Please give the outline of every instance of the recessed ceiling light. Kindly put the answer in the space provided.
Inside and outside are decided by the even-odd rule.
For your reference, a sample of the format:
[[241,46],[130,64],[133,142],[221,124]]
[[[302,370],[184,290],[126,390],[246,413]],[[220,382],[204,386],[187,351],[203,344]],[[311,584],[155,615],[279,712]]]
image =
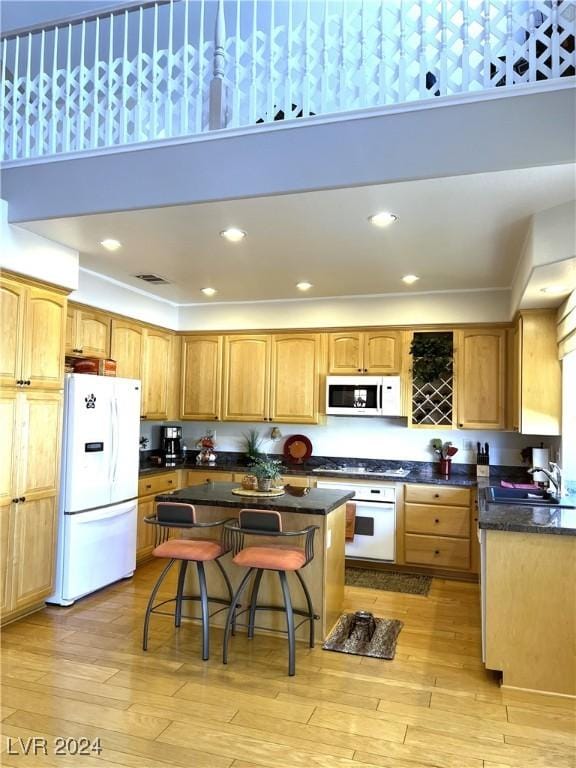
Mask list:
[[546,294],[553,295],[558,295],[569,292],[569,287],[562,285],[552,285],[540,289],[540,291]]
[[311,283],[306,281],[303,281],[298,283],[297,282],[296,287],[301,291],[307,291],[314,286]]
[[201,292],[205,295],[210,297],[215,295],[217,292],[217,290],[213,288],[209,287],[201,288]]
[[374,225],[381,228],[385,228],[398,221],[398,216],[390,212],[384,211],[385,212],[380,212],[369,217],[369,222]]
[[247,233],[239,228],[232,227],[224,230],[220,232],[221,236],[229,241],[234,243],[242,241],[246,237]]
[[100,244],[106,249],[110,251],[115,251],[121,248],[122,246],[121,242],[115,239],[104,239]]
[[420,279],[418,276],[411,274],[402,277],[402,281],[407,284],[410,285],[416,282]]

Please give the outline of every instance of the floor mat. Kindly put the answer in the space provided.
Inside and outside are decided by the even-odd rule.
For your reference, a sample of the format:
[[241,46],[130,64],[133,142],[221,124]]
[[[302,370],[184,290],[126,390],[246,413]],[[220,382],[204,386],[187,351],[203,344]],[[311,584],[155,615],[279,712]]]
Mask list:
[[403,573],[351,567],[346,567],[345,574],[345,585],[354,586],[427,596],[431,587],[432,577],[425,575]]

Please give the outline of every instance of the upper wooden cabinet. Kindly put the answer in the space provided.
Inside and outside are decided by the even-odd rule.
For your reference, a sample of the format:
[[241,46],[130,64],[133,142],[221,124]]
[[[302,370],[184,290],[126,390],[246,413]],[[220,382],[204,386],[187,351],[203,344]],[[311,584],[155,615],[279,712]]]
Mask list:
[[177,373],[172,367],[172,353],[173,334],[148,327],[146,331],[143,372],[144,371],[142,387],[142,414],[148,418],[161,420],[169,418],[170,400],[170,381]]
[[66,316],[66,298],[55,291],[0,278],[0,307],[2,326],[2,342],[0,346],[0,383],[4,386],[24,386],[34,389],[61,389],[63,385],[64,355],[64,339]]
[[551,435],[561,435],[561,366],[558,357],[556,315],[555,310],[527,310],[520,314],[514,328],[510,333],[511,339],[509,361],[511,372],[509,398],[509,429],[526,434]]
[[289,334],[242,336],[230,336],[224,338],[223,416],[224,420],[249,421],[273,421],[287,423],[319,423],[319,400],[321,357],[321,334]]
[[271,421],[289,423],[293,422],[317,424],[319,420],[319,400],[321,357],[321,334],[281,334],[272,336],[271,385],[270,406],[269,417]]
[[271,339],[269,335],[241,335],[224,337],[224,379],[223,416],[224,420],[249,421],[269,421]]
[[125,378],[142,379],[142,370],[144,351],[145,330],[143,326],[126,320],[113,318],[111,324],[111,332],[110,355],[117,365],[117,376]]
[[81,354],[88,357],[105,358],[110,357],[110,334],[111,318],[105,314],[92,309],[69,307],[67,316],[66,329],[66,353],[72,355]]
[[208,420],[220,420],[221,414],[222,360],[223,336],[182,336],[181,359],[181,376],[180,415],[181,419]]
[[329,354],[328,373],[333,374],[353,374],[357,373],[378,375],[393,374],[399,373],[401,368],[401,339],[399,331],[377,330],[379,331],[348,332],[329,333]]
[[458,428],[500,430],[506,427],[505,416],[506,330],[480,328],[455,331],[456,378],[457,386],[457,424]]

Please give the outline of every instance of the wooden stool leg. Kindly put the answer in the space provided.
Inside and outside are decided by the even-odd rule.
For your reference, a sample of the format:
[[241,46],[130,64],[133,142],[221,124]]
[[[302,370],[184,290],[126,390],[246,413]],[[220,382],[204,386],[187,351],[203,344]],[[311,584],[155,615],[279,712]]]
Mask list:
[[175,627],[179,628],[181,625],[182,601],[185,579],[188,562],[187,560],[182,560],[181,562],[176,595],[175,620]]
[[236,610],[239,600],[247,585],[250,577],[254,570],[254,569],[250,567],[242,579],[236,592],[233,597],[229,610],[226,623],[223,641],[223,664],[227,664],[228,660],[228,645],[232,623],[232,619],[235,615]]
[[146,651],[148,644],[148,631],[150,618],[156,596],[159,589],[165,577],[175,562],[175,559],[171,559],[162,572],[155,585],[150,596],[146,610],[143,632],[143,650]]
[[285,571],[278,571],[281,586],[283,594],[286,615],[289,649],[289,676],[295,676],[295,640],[294,617],[289,587],[287,579],[287,575]]
[[299,580],[304,592],[307,604],[310,624],[309,645],[310,649],[314,647],[315,639],[315,629],[314,624],[315,616],[310,594],[306,584],[299,570],[295,571],[295,573]]
[[209,610],[207,590],[204,563],[198,560],[197,564],[200,593],[200,598],[202,618],[202,659],[205,661],[209,659]]
[[254,635],[254,627],[258,593],[263,573],[263,569],[258,569],[254,580],[251,594],[249,614],[248,635],[248,639],[253,639]]

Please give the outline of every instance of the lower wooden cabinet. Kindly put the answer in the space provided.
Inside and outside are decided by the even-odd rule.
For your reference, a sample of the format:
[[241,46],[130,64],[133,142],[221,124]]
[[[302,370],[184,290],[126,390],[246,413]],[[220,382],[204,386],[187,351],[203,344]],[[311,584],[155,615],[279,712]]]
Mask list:
[[37,604],[52,593],[55,561],[57,525],[57,498],[53,496],[15,505],[14,524],[14,560],[12,572],[12,597],[11,610],[18,611]]
[[478,562],[476,536],[472,534],[475,524],[472,489],[449,486],[418,484],[404,486],[403,529],[402,538],[404,557],[404,564],[453,571],[476,572]]
[[198,469],[199,470],[191,470],[187,472],[186,478],[184,486],[200,485],[208,481],[221,482],[231,482],[236,479],[240,480],[243,475],[236,474],[235,476],[232,472],[227,472],[223,471]]
[[180,473],[177,469],[157,474],[139,477],[139,492],[137,512],[137,532],[136,555],[137,564],[149,559],[156,544],[157,527],[144,522],[145,518],[154,516],[156,495],[168,491],[177,490],[180,486]]

